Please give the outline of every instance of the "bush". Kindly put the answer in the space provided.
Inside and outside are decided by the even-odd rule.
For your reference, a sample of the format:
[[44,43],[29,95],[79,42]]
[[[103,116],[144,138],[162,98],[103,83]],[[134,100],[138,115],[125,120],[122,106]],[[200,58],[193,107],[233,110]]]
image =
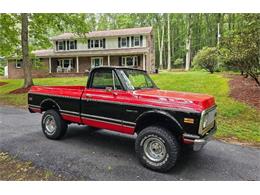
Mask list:
[[184,63],[183,59],[181,58],[177,58],[174,62],[174,67],[179,67],[177,68],[183,67]]
[[195,68],[201,68],[206,70],[210,72],[211,73],[215,72],[217,69],[218,57],[218,53],[217,48],[213,47],[204,47],[203,49],[199,50],[199,51],[195,56],[193,59],[192,63]]

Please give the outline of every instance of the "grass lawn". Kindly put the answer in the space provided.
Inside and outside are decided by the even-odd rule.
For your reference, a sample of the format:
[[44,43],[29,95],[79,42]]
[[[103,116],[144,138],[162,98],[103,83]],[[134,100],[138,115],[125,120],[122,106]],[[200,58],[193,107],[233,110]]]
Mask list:
[[10,156],[8,153],[0,152],[0,180],[3,181],[31,181],[48,180],[53,181],[60,180],[64,180],[61,175],[57,176],[54,175],[51,171],[37,168],[33,166],[32,162],[26,161],[22,161]]
[[[221,74],[209,74],[205,72],[186,72],[168,73],[164,72],[157,75],[151,75],[157,85],[162,89],[171,90],[193,92],[209,94],[215,96],[218,107],[218,131],[216,135],[217,138],[223,138],[252,143],[256,144],[260,144],[260,111],[250,107],[229,97],[229,92],[228,79],[223,77]],[[9,91],[14,90],[22,86],[23,80],[0,80],[0,82],[8,82],[8,84],[0,87],[0,103],[6,104],[10,104],[18,106],[25,106],[27,102],[26,95],[11,95],[7,94]],[[34,79],[34,85],[85,85],[86,81],[86,78],[44,78],[42,79]]]

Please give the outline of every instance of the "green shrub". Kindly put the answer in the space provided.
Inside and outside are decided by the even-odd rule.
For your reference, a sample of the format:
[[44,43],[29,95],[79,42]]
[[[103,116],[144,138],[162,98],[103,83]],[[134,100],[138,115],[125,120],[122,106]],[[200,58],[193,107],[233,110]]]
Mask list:
[[178,68],[183,67],[184,63],[183,59],[181,58],[177,58],[174,62],[174,67]]
[[192,63],[195,69],[197,68],[201,68],[206,70],[212,73],[216,71],[217,71],[218,57],[218,53],[217,48],[213,47],[205,47],[198,52],[193,59]]

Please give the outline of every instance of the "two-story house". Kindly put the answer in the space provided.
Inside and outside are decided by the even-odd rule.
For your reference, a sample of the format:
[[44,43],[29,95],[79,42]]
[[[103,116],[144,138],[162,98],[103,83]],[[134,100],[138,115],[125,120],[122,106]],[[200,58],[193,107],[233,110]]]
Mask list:
[[[153,72],[155,68],[155,59],[153,38],[152,27],[144,27],[140,28],[135,28],[100,31],[95,31],[87,33],[84,39],[76,34],[68,33],[61,34],[50,38],[53,44],[53,49],[33,51],[35,58],[32,63],[33,68],[32,72],[34,77],[63,76],[80,76],[88,72],[92,68],[98,66],[120,66],[140,68],[149,72]],[[21,59],[8,59],[8,78],[20,78],[23,76],[22,63]]]

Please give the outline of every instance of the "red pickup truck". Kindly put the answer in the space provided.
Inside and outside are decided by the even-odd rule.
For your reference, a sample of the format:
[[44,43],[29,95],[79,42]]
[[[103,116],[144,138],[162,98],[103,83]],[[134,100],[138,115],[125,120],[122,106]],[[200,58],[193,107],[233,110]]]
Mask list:
[[75,123],[92,127],[106,129],[127,134],[137,134],[135,145],[136,154],[141,163],[146,167],[155,170],[163,172],[170,170],[176,163],[179,156],[181,147],[188,145],[192,146],[195,151],[199,151],[216,130],[216,108],[214,97],[208,95],[182,92],[160,90],[145,71],[131,68],[115,67],[99,67],[91,70],[86,86],[33,86],[29,92],[28,97],[28,101],[29,111],[33,113],[37,112],[44,113],[42,117],[42,130],[46,137],[50,139],[60,139],[65,135],[69,124]]

